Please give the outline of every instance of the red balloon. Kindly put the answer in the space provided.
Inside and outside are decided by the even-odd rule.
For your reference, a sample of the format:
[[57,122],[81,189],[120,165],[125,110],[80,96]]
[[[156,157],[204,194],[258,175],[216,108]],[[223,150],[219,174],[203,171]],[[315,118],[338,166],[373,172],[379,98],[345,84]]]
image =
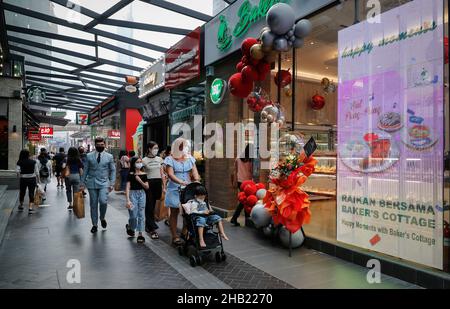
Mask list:
[[236,65],[236,68],[237,72],[242,72],[242,70],[244,67],[245,66],[244,63],[240,62]]
[[254,82],[258,77],[258,73],[256,69],[252,66],[248,65],[242,69],[242,77],[244,82]]
[[241,192],[238,194],[238,198],[239,202],[244,203],[246,201],[247,195],[246,197],[245,192]]
[[247,105],[248,103],[249,107],[255,107],[257,104],[257,99],[254,97],[249,97],[247,100]]
[[312,97],[311,106],[314,110],[321,110],[325,105],[325,98],[322,96],[318,94],[317,94]]
[[255,195],[252,195],[248,196],[246,201],[249,206],[253,207],[258,201],[257,197]]
[[254,38],[248,38],[243,41],[241,46],[242,54],[245,56],[250,57],[250,50],[253,45],[258,44],[258,40]]
[[255,195],[257,191],[257,188],[255,184],[253,183],[249,184],[244,188],[244,191],[247,196],[247,197],[253,195]]
[[247,180],[243,182],[242,181],[240,188],[241,191],[244,191],[245,187],[249,184],[253,184],[255,183],[251,180]]
[[248,64],[249,64],[249,60],[247,59],[250,59],[245,56],[243,56],[241,60],[241,61],[244,65],[244,66]]
[[[275,84],[283,88],[292,83],[292,76],[289,70],[282,70],[278,72],[277,73],[274,78]],[[279,83],[279,78],[281,79],[280,82],[280,86]]]
[[246,98],[252,91],[253,87],[253,83],[251,82],[244,82],[243,78],[241,73],[236,73],[230,77],[229,82],[229,87],[230,93],[234,96],[241,98]]
[[266,74],[270,72],[271,70],[271,66],[268,62],[262,61],[258,64],[258,70],[260,73],[264,73]]
[[264,189],[265,189],[265,185],[262,183],[258,183],[257,185],[256,183],[257,190]]

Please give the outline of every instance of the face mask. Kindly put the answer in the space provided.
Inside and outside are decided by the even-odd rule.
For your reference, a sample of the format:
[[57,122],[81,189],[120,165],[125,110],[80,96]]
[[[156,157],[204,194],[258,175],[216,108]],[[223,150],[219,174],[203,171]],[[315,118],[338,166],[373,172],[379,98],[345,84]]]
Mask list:
[[101,152],[100,153],[104,151],[105,147],[103,146],[97,146],[95,147],[97,152]]
[[136,165],[135,165],[137,169],[140,169],[138,170],[142,169],[143,165],[143,163],[136,163]]
[[198,202],[203,203],[205,200],[205,198],[196,198]]

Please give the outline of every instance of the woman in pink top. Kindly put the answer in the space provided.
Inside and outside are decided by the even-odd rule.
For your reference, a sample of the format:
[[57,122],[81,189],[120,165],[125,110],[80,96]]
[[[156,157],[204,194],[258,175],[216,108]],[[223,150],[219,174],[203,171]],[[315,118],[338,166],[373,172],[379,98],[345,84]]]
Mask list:
[[[245,158],[237,158],[235,161],[235,168],[234,172],[232,176],[232,184],[233,186],[237,185],[238,189],[239,189],[241,185],[244,181],[253,179],[253,160],[250,156],[250,145],[247,145],[245,151]],[[241,203],[239,203],[232,218],[230,222],[236,226],[241,226],[237,220],[240,215],[242,210],[245,206]],[[245,212],[246,217],[248,216]]]

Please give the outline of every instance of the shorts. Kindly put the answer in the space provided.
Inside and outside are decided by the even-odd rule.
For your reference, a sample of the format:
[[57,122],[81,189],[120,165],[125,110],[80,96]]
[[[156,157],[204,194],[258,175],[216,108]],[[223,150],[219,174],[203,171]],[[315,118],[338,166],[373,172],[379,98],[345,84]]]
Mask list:
[[62,168],[61,166],[56,166],[55,171],[55,175],[56,177],[60,177],[61,176]]
[[222,219],[220,216],[216,215],[213,215],[215,214],[204,217],[205,216],[200,216],[192,215],[194,216],[194,220],[196,227],[203,227],[210,226],[214,225],[222,220]]

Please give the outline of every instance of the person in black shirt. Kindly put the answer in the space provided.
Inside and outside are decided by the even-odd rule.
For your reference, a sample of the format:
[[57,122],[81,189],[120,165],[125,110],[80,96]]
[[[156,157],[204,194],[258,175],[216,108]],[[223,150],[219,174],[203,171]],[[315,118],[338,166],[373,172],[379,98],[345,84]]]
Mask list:
[[57,187],[65,188],[64,187],[64,180],[61,176],[63,160],[64,161],[66,157],[64,150],[65,151],[63,147],[62,146],[59,150],[59,153],[54,156],[55,164],[56,162],[55,171],[55,175],[57,178],[57,183],[58,181]]
[[146,195],[145,190],[149,190],[149,186],[147,182],[147,177],[143,170],[143,166],[142,159],[138,157],[132,157],[130,164],[130,172],[128,176],[126,188],[126,197],[127,201],[126,206],[129,212],[129,222],[126,226],[127,234],[133,238],[135,234],[135,230],[137,230],[139,234],[137,240],[138,243],[143,243],[146,239],[142,236],[145,228],[145,213]]
[[25,194],[28,188],[29,200],[29,215],[35,212],[33,208],[34,202],[34,196],[35,190],[37,186],[37,182],[39,175],[39,171],[35,160],[30,159],[30,152],[25,149],[20,152],[19,157],[17,164],[17,172],[20,177],[20,182],[19,211],[23,211],[23,206]]

